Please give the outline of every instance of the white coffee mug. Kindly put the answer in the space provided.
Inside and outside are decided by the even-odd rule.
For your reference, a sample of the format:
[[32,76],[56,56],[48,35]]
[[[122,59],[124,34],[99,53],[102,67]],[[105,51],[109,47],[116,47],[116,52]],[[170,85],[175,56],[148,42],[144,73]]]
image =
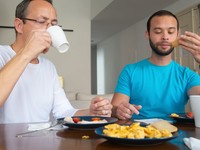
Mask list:
[[195,125],[196,127],[200,127],[200,95],[190,95],[189,99],[190,99],[191,110],[192,110],[194,117]]
[[57,49],[60,53],[66,53],[64,52],[68,51],[69,47],[69,42],[68,42],[64,32],[60,26],[54,25],[55,26],[50,26],[47,30],[47,31],[50,35],[52,40],[52,46]]

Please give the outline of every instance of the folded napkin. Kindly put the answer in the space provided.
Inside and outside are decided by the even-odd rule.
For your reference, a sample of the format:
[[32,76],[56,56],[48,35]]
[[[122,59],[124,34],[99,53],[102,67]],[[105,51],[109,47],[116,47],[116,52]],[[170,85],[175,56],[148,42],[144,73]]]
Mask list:
[[46,129],[49,130],[59,130],[65,128],[69,128],[67,126],[63,126],[61,123],[57,123],[53,125],[51,122],[46,122],[48,123],[40,123],[28,124],[28,131],[33,131]]
[[200,150],[200,139],[195,138],[191,137],[189,138],[183,138],[184,143],[189,147],[187,148],[190,148],[192,150]]
[[51,122],[46,122],[48,123],[40,123],[28,124],[28,131],[33,131],[45,129],[50,127],[51,126]]

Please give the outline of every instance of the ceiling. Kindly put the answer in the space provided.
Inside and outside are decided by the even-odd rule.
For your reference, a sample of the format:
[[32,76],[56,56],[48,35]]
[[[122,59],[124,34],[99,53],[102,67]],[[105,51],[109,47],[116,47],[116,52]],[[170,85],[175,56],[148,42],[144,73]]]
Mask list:
[[97,15],[92,19],[91,24],[91,41],[93,45],[94,45],[106,38],[107,38],[120,31],[128,27],[145,18],[156,11],[164,8],[178,1],[179,0],[113,0],[113,2],[111,3]]

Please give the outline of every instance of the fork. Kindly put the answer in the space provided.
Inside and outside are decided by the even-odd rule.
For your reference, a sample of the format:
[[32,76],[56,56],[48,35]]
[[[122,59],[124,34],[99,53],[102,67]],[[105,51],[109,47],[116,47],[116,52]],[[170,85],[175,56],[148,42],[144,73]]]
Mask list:
[[56,126],[61,125],[66,122],[63,120],[57,120],[56,123],[51,125],[50,127],[37,130],[30,131],[17,134],[16,135],[17,138],[20,138],[26,136],[27,134],[34,133],[42,131],[49,130],[49,131],[54,130],[52,128]]

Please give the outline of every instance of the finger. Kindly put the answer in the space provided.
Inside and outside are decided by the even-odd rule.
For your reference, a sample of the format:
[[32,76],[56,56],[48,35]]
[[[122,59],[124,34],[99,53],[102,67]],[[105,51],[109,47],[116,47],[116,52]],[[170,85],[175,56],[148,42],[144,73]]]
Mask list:
[[130,104],[128,103],[123,103],[117,108],[117,112],[120,116],[124,118],[129,119],[131,118],[133,113],[130,107]]
[[197,34],[192,32],[186,31],[185,30],[185,35],[189,37],[193,37],[193,38],[198,40],[199,42],[200,40],[200,36]]
[[184,49],[189,52],[193,55],[197,54],[195,53],[200,53],[196,50],[196,46],[195,45],[183,44],[185,45],[181,45],[183,49]]
[[102,99],[99,101],[100,100],[96,101],[95,101],[94,105],[96,108],[105,106],[110,104],[110,101],[107,99]]
[[131,118],[133,116],[131,116],[127,114],[118,114],[117,117],[122,120],[126,120]]
[[93,103],[96,103],[103,100],[105,98],[98,96],[97,96],[92,99]]
[[105,116],[111,116],[112,111],[110,110],[105,110],[103,114]]
[[112,105],[109,103],[102,106],[100,105],[102,104],[97,103],[99,104],[95,103],[91,103],[90,109],[91,108],[93,110],[101,111],[102,110],[107,110],[112,109]]
[[140,105],[134,105],[134,107],[138,110],[139,110],[143,107]]
[[111,110],[102,110],[98,111],[100,110],[95,110],[95,112],[94,110],[92,114],[94,114],[100,116],[111,115]]
[[96,108],[95,106],[96,111],[97,110],[111,110],[113,106],[111,104],[107,104]]
[[138,110],[141,109],[141,106],[139,105],[140,106],[130,105],[129,104],[129,108],[132,114],[137,114],[138,116],[139,112]]
[[118,116],[122,119],[124,118],[125,119],[130,119],[132,117],[132,113],[126,113],[128,112],[126,108],[126,111],[123,111],[125,110],[121,107],[122,108],[118,108],[116,114]]
[[198,36],[197,38],[197,35],[190,37],[192,36],[182,35],[181,34],[179,41],[179,43],[180,45],[192,48],[192,46],[196,46],[194,45],[199,46],[200,44],[200,37]]
[[117,118],[119,118],[121,120],[126,120],[127,118],[122,114],[124,113],[120,112],[120,110],[117,110],[116,113]]
[[90,114],[94,115],[99,116],[102,114],[101,111],[99,111],[93,110],[93,112],[92,110]]
[[126,120],[126,118],[122,116],[117,116],[118,119],[122,120]]

